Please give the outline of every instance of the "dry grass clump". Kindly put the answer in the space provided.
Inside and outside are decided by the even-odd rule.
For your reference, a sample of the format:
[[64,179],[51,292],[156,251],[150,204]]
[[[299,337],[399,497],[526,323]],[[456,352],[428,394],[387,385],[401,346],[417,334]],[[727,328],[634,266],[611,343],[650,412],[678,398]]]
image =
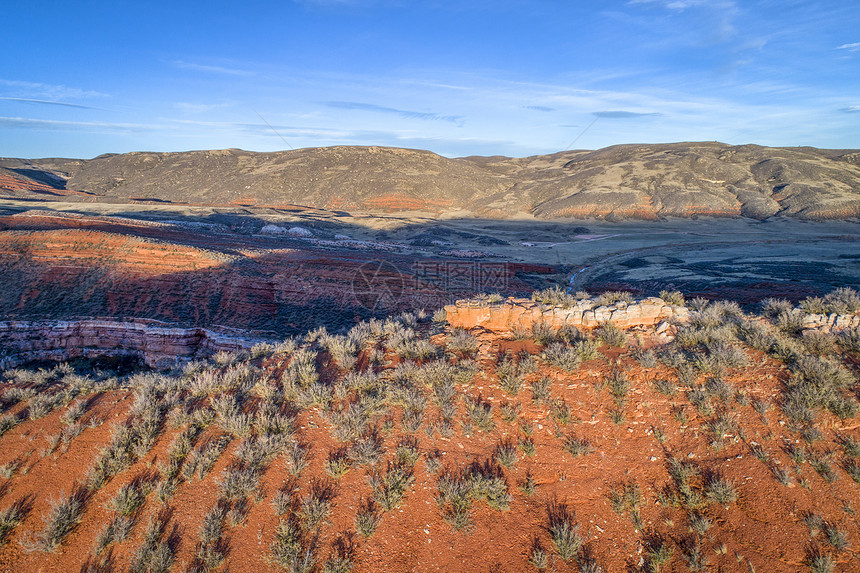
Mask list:
[[464,329],[456,328],[448,335],[446,343],[446,348],[449,352],[453,352],[465,356],[473,356],[478,350],[478,339]]
[[804,312],[810,314],[850,314],[860,311],[860,296],[855,289],[845,287],[836,289],[823,297],[810,297],[800,302],[800,309]]
[[631,293],[626,291],[608,291],[600,294],[594,301],[597,306],[606,306],[618,303],[620,302],[630,304],[634,302],[634,299]]
[[533,301],[553,307],[564,308],[569,308],[575,306],[580,300],[587,300],[591,297],[586,293],[578,292],[574,295],[569,294],[563,289],[557,286],[533,292],[531,297]]
[[48,514],[42,517],[46,526],[34,536],[22,539],[21,544],[25,551],[32,552],[53,552],[57,550],[67,535],[76,529],[80,523],[85,506],[89,496],[88,492],[82,488],[78,488],[70,496],[63,495],[58,499],[53,498],[49,499],[50,509]]
[[595,331],[596,338],[609,346],[621,347],[625,345],[627,341],[627,333],[612,323],[608,322],[600,325]]
[[472,527],[471,508],[474,501],[483,500],[492,508],[498,510],[507,510],[512,500],[502,469],[491,460],[480,462],[478,460],[459,472],[448,471],[439,479],[437,501],[443,513],[443,518],[457,530],[466,530]]

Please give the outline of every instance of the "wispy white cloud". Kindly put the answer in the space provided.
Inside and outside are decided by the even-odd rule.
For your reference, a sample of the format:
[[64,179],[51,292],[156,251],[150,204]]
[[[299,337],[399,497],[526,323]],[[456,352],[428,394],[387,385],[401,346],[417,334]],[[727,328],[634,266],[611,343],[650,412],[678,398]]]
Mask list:
[[30,104],[57,106],[84,109],[89,109],[93,110],[102,108],[97,108],[90,106],[75,104],[64,102],[44,100],[29,98],[7,97],[0,97],[0,100],[7,101]]
[[95,98],[101,98],[108,97],[108,94],[92,90],[86,90],[60,85],[14,80],[0,79],[0,88],[5,88],[9,97],[17,97],[50,100],[61,100]]
[[175,108],[185,113],[192,114],[206,113],[214,110],[228,107],[233,104],[228,103],[208,104],[184,102],[177,102],[173,104]]
[[860,105],[851,105],[853,106],[848,106],[841,109],[840,111],[847,113],[860,113]]
[[433,112],[422,112],[398,109],[394,108],[359,102],[339,101],[329,101],[324,104],[332,108],[380,113],[397,115],[404,118],[413,119],[448,122],[460,125],[464,124],[464,118],[460,116],[450,115],[445,115]]
[[643,113],[620,110],[616,110],[612,111],[602,111],[592,112],[592,115],[600,118],[611,119],[629,119],[653,116],[662,116],[662,113],[654,112],[649,112]]
[[860,42],[853,43],[849,43],[843,44],[836,48],[849,51],[854,52],[860,51]]
[[0,116],[0,127],[36,130],[45,130],[78,131],[82,130],[95,131],[157,131],[165,127],[152,124],[93,122],[87,122],[52,120],[17,117],[6,117]]
[[248,70],[215,65],[209,65],[192,62],[188,62],[183,60],[176,60],[171,63],[177,68],[201,72],[237,76],[251,76],[255,75],[255,72]]

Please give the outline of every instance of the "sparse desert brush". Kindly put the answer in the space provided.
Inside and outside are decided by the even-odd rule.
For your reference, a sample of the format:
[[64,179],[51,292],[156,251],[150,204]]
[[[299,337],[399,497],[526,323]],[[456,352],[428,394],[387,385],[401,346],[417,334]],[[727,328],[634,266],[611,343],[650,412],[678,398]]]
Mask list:
[[382,517],[377,504],[372,498],[367,498],[359,504],[355,519],[356,531],[365,538],[371,537],[380,523]]
[[383,443],[383,439],[376,427],[369,429],[353,440],[348,449],[348,456],[352,463],[361,466],[372,466],[380,459],[384,452]]
[[385,473],[379,471],[369,476],[370,485],[373,491],[374,499],[384,510],[389,511],[399,506],[407,489],[412,486],[415,480],[413,472],[410,467],[405,467],[399,464],[389,462]]
[[848,314],[860,311],[860,296],[854,289],[848,288],[839,288],[822,297],[809,297],[800,303],[800,309],[809,314]]
[[821,476],[827,483],[832,483],[838,479],[838,474],[833,467],[834,453],[831,451],[824,451],[820,452],[810,452],[808,460],[810,464]]
[[175,527],[172,531],[167,530],[168,520],[167,515],[159,515],[151,519],[144,534],[143,540],[132,557],[128,573],[167,573],[172,568],[175,558],[176,549],[179,542],[179,537]]
[[737,501],[738,496],[736,488],[732,482],[715,474],[706,478],[704,493],[708,501],[714,503],[727,506]]
[[783,312],[776,316],[773,320],[774,325],[781,331],[790,335],[799,335],[803,329],[803,313],[799,310],[792,310],[787,312]]
[[120,487],[115,495],[109,503],[109,507],[115,511],[121,516],[126,517],[132,517],[142,507],[145,502],[147,492],[145,490],[143,483],[138,479]]
[[838,362],[828,359],[810,356],[801,358],[793,365],[794,375],[786,382],[783,394],[783,411],[795,422],[808,425],[814,423],[817,409],[826,409],[843,419],[853,418],[860,412],[860,407],[854,397],[845,392],[857,382],[854,375]]
[[579,299],[575,296],[567,294],[565,290],[557,286],[533,292],[531,298],[533,301],[550,306],[562,308],[569,308],[575,305]]
[[238,464],[234,464],[223,471],[220,479],[217,481],[222,497],[228,500],[236,500],[247,497],[256,493],[259,486],[260,478],[260,472],[255,468],[249,467]]
[[196,548],[194,558],[189,568],[189,572],[203,572],[215,570],[223,563],[227,553],[227,545],[223,537],[224,523],[226,515],[225,507],[217,503],[206,515],[198,533],[199,542]]
[[21,420],[17,415],[10,414],[6,414],[0,417],[0,438],[7,432],[19,424]]
[[292,440],[287,447],[285,460],[287,469],[292,476],[299,477],[308,464],[310,456],[309,451],[310,448],[296,440]]
[[300,499],[298,515],[301,520],[302,529],[307,532],[312,531],[327,519],[330,513],[335,495],[335,488],[334,484],[326,480],[316,478],[311,481],[310,491]]
[[317,352],[306,348],[300,348],[292,353],[290,362],[282,374],[281,378],[281,382],[285,392],[289,395],[294,394],[297,389],[305,389],[316,383],[319,377],[316,364]]
[[607,322],[600,325],[595,331],[597,339],[610,346],[621,347],[625,345],[627,341],[627,336],[624,331],[612,323]]
[[543,570],[547,568],[549,562],[548,555],[538,537],[534,537],[529,552],[529,563],[537,569],[539,570]]
[[478,351],[478,342],[477,338],[467,331],[460,328],[456,328],[448,335],[446,343],[446,349],[450,352],[458,353],[465,356],[472,356]]
[[657,353],[653,349],[643,350],[639,348],[633,352],[633,356],[642,367],[647,369],[654,368],[658,365]]
[[814,547],[808,551],[806,563],[808,565],[810,573],[831,573],[835,570],[836,564],[829,553],[825,553]]
[[599,295],[595,300],[596,306],[606,306],[618,303],[620,302],[629,304],[634,302],[634,299],[631,293],[626,291],[608,291]]
[[583,358],[582,354],[575,349],[563,343],[555,342],[546,347],[540,357],[548,363],[558,367],[568,372],[572,372],[578,368]]
[[839,344],[848,351],[860,353],[860,327],[856,327],[852,329],[847,329],[841,332],[838,339]]
[[610,490],[609,499],[612,508],[617,514],[622,515],[629,512],[630,517],[637,529],[642,529],[641,509],[645,502],[645,499],[638,484],[631,482],[622,484],[619,488]]
[[494,455],[494,459],[502,466],[508,468],[512,468],[518,460],[517,449],[516,444],[511,440],[506,440],[497,445]]
[[625,398],[631,387],[631,381],[626,372],[615,367],[601,385],[605,385],[615,400],[616,404],[620,406],[624,402]]
[[78,488],[69,496],[62,495],[59,499],[49,499],[50,509],[47,515],[43,516],[45,527],[36,534],[35,538],[28,538],[21,540],[22,547],[29,552],[52,552],[58,549],[68,534],[78,527],[88,498],[88,493],[83,488]]
[[565,398],[561,398],[556,400],[551,400],[549,403],[550,415],[560,426],[565,426],[571,422],[572,418],[572,411]]
[[481,397],[475,398],[468,396],[465,399],[466,410],[471,422],[476,426],[484,431],[489,432],[494,428],[492,404]]
[[762,314],[767,317],[775,318],[781,314],[791,312],[794,308],[792,304],[788,300],[770,297],[772,298],[767,298],[761,301]]
[[190,454],[183,468],[183,475],[188,480],[196,474],[199,479],[203,479],[214,466],[217,460],[226,448],[231,440],[226,436],[221,436],[216,438],[212,438],[206,441],[199,449],[193,450]]
[[316,538],[304,536],[298,524],[292,519],[287,518],[280,521],[275,533],[275,538],[271,545],[270,552],[271,561],[285,571],[292,573],[310,573],[316,569],[317,563],[317,543]]
[[685,306],[685,299],[683,294],[679,291],[668,291],[664,290],[660,292],[659,297],[667,303],[671,305],[680,306]]
[[328,474],[333,478],[338,479],[344,475],[349,471],[351,465],[348,455],[348,448],[342,447],[330,452],[325,464],[325,468]]
[[578,555],[585,541],[584,537],[579,532],[579,525],[575,523],[575,518],[569,511],[566,505],[553,501],[548,508],[549,533],[557,553],[564,561],[571,561]]
[[432,317],[432,321],[437,324],[442,324],[447,323],[447,312],[444,308],[440,308],[433,313]]
[[113,544],[119,543],[126,539],[131,531],[134,521],[129,517],[125,517],[118,515],[114,515],[100,532],[97,536],[93,552],[98,556]]
[[531,383],[532,399],[535,403],[540,403],[541,401],[548,402],[551,398],[550,389],[552,385],[552,381],[548,376],[543,376]]
[[71,403],[61,417],[62,422],[67,425],[72,425],[79,421],[80,419],[86,411],[87,405],[87,401],[82,398]]
[[533,359],[529,356],[522,355],[515,357],[510,354],[506,354],[504,358],[496,365],[496,372],[499,378],[499,386],[506,392],[511,395],[517,395],[524,381],[524,376],[528,373],[533,372],[536,366]]
[[251,358],[256,359],[270,357],[275,351],[275,346],[269,343],[264,342],[260,342],[253,345],[250,351]]
[[571,454],[572,456],[577,457],[591,453],[594,449],[587,440],[583,438],[579,438],[573,435],[569,435],[564,439],[563,446],[564,450]]
[[464,530],[471,527],[470,515],[472,502],[476,500],[483,500],[492,508],[498,510],[508,510],[512,499],[501,468],[490,459],[483,462],[477,461],[458,473],[447,472],[439,479],[437,501],[443,512],[443,518],[458,530]]
[[351,535],[340,535],[333,544],[333,553],[325,562],[323,566],[323,573],[349,573],[353,568],[356,556],[356,551],[354,541]]
[[392,349],[399,357],[405,360],[427,360],[436,357],[440,351],[439,347],[428,340],[422,339],[415,339],[411,340],[403,340]]
[[333,336],[326,336],[322,341],[332,358],[341,369],[349,371],[355,367],[357,361],[358,353],[360,349],[357,343],[352,338],[345,336],[335,335]]
[[22,497],[17,500],[8,507],[0,512],[0,547],[6,544],[15,528],[25,519],[31,510],[32,502],[32,497]]
[[817,331],[807,331],[802,333],[801,341],[806,349],[814,355],[823,356],[831,354],[835,352],[836,348],[837,337],[828,333]]
[[670,397],[676,395],[677,391],[677,384],[673,381],[663,378],[655,379],[652,384],[653,384],[655,390],[660,393]]
[[558,339],[558,331],[547,323],[543,321],[532,323],[530,337],[537,345],[546,346],[554,342]]
[[226,431],[232,434],[236,437],[245,437],[250,435],[253,425],[253,420],[251,416],[243,411],[235,396],[225,394],[213,398],[211,405],[217,415],[217,423]]

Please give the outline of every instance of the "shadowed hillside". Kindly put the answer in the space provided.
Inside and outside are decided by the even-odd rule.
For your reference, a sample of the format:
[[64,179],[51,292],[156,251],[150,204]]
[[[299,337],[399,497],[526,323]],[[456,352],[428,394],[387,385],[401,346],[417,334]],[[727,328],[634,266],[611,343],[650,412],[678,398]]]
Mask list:
[[0,189],[6,196],[46,198],[46,189],[64,195],[82,191],[95,196],[74,199],[125,202],[132,199],[219,205],[302,205],[331,210],[386,212],[414,211],[502,218],[530,213],[541,218],[577,217],[640,218],[699,215],[742,216],[763,219],[777,215],[814,219],[850,218],[860,216],[860,152],[804,148],[770,148],[753,145],[733,146],[716,142],[613,146],[595,151],[571,151],[523,158],[489,157],[445,158],[427,151],[374,147],[331,147],[259,154],[235,149],[173,153],[141,152],[103,155],[91,160],[48,159],[40,160],[1,159]]

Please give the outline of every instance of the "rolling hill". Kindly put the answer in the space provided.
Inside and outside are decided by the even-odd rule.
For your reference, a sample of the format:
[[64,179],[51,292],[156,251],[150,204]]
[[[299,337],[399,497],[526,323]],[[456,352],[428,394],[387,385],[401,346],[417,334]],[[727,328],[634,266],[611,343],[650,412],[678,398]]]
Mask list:
[[352,212],[422,212],[498,219],[528,214],[541,218],[632,218],[647,219],[701,215],[740,216],[761,219],[778,216],[812,219],[842,219],[860,216],[860,151],[762,147],[755,145],[734,146],[715,142],[690,143],[618,145],[594,151],[577,150],[524,158],[490,157],[446,158],[427,151],[377,147],[333,147],[262,153],[234,149],[167,153],[141,152],[103,155],[89,160],[67,159],[0,159],[0,196],[46,199],[58,194],[64,200],[110,202],[154,201],[191,204],[273,206],[296,205]]

